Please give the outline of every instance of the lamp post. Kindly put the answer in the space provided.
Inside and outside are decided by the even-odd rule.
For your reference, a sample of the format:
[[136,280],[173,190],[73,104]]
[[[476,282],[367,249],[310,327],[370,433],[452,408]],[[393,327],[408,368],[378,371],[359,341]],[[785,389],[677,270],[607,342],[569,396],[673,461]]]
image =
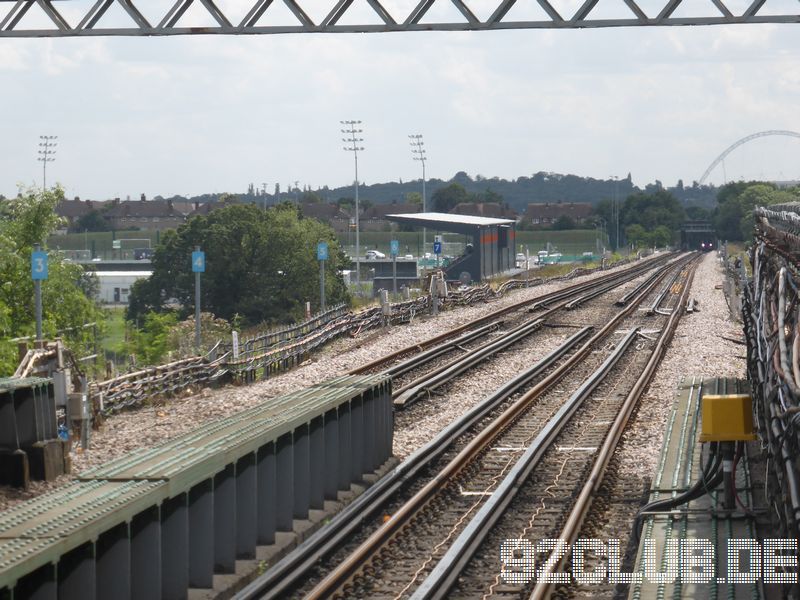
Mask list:
[[[422,134],[409,135],[413,160],[421,162],[422,168],[422,205],[423,213],[426,212],[426,166],[426,151],[424,148],[424,143]],[[427,247],[426,242],[426,228],[423,226],[423,253]]]
[[53,156],[56,152],[54,149],[58,144],[53,141],[58,139],[58,136],[39,136],[42,141],[38,144],[42,149],[38,151],[39,156],[37,160],[43,163],[43,185],[42,190],[46,189],[46,164],[55,160]]
[[347,136],[341,140],[349,145],[342,147],[346,151],[353,152],[355,165],[355,180],[354,184],[355,192],[355,214],[356,236],[356,287],[358,292],[360,292],[360,262],[359,211],[358,152],[365,149],[358,144],[363,142],[363,138],[358,137],[364,130],[356,128],[361,124],[361,121],[355,120],[339,121],[345,127],[340,131]]

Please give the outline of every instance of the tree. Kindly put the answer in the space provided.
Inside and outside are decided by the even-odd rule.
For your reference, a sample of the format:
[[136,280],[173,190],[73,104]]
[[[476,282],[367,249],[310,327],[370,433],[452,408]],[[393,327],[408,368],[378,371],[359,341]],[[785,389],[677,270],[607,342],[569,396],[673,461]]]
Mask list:
[[664,247],[670,245],[673,239],[673,233],[666,226],[657,226],[650,236],[650,243],[657,247]]
[[82,232],[86,231],[95,232],[101,232],[110,231],[111,227],[107,220],[102,215],[99,211],[93,209],[89,212],[78,219],[73,229],[76,232]]
[[488,188],[483,192],[481,192],[474,195],[474,201],[478,202],[495,203],[502,205],[504,202],[503,196],[497,193],[489,188]]
[[405,196],[406,203],[411,204],[422,206],[422,197],[421,193],[417,192],[408,192]]
[[355,200],[351,197],[340,197],[336,202],[339,209],[347,212],[353,209],[355,205]]
[[638,247],[646,244],[648,240],[648,234],[642,226],[638,224],[633,224],[625,227],[625,235],[628,242]]
[[573,219],[568,215],[560,215],[556,220],[553,225],[553,230],[568,230],[575,229],[575,223]]
[[230,321],[238,313],[248,326],[265,322],[289,322],[302,316],[306,300],[319,305],[319,265],[316,259],[316,244],[325,240],[329,246],[329,259],[326,263],[326,299],[331,304],[346,301],[348,297],[340,271],[349,267],[347,259],[338,244],[333,229],[314,219],[302,219],[292,203],[282,203],[264,211],[250,205],[235,205],[216,210],[208,215],[196,217],[175,231],[168,231],[154,253],[152,277],[135,283],[131,290],[128,320],[140,318],[149,311],[163,312],[171,298],[182,306],[181,317],[190,314],[194,305],[194,277],[189,267],[189,255],[198,244],[206,254],[206,268],[201,285],[203,310]]
[[432,196],[433,206],[436,212],[448,213],[457,205],[461,203],[470,201],[470,197],[465,188],[460,183],[452,183],[446,187],[437,189]]
[[318,204],[322,203],[322,198],[315,192],[309,190],[304,192],[300,197],[300,203],[309,203]]
[[711,219],[712,215],[711,211],[705,208],[697,206],[686,206],[685,209],[687,219],[692,220],[707,220]]
[[170,333],[177,323],[177,316],[171,312],[161,313],[151,312],[144,316],[144,326],[133,332],[130,346],[140,363],[144,365],[151,365],[160,363],[168,349],[168,341]]
[[[43,243],[60,224],[60,219],[55,213],[55,207],[63,198],[63,190],[57,188],[43,191],[25,190],[16,199],[0,201],[0,376],[12,375],[17,363],[17,349],[10,339],[32,335],[35,331],[34,286],[31,277],[30,257],[35,243]],[[42,282],[43,334],[51,339],[60,330],[75,328],[61,336],[78,352],[92,332],[78,328],[83,324],[102,321],[102,315],[93,300],[82,291],[89,285],[84,270],[81,266],[62,260],[57,253],[48,253],[48,279]]]
[[754,225],[753,211],[755,207],[796,201],[800,200],[800,188],[778,189],[774,184],[763,182],[754,182],[735,182],[722,187],[718,194],[718,207],[714,221],[717,234],[723,240],[744,240],[751,239]]

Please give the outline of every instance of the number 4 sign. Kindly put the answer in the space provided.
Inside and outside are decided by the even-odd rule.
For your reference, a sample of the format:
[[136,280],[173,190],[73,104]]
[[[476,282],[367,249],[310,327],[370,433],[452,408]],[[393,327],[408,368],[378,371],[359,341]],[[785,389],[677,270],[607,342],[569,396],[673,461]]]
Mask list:
[[203,273],[205,270],[205,255],[203,251],[192,251],[192,271],[198,273]]

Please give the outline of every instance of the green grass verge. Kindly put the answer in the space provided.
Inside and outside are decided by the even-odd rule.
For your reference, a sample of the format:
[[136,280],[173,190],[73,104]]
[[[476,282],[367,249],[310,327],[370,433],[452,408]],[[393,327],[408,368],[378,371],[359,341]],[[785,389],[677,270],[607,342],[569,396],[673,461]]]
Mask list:
[[101,348],[106,351],[113,352],[120,354],[124,353],[126,324],[125,321],[125,307],[112,307],[103,310],[106,315],[106,331],[101,343]]

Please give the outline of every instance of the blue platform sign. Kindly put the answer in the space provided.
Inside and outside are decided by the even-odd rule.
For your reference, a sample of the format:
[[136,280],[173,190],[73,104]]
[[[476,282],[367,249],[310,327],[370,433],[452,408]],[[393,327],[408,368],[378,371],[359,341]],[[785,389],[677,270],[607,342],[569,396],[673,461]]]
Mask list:
[[328,244],[325,242],[319,242],[317,245],[317,260],[322,261],[328,260]]
[[47,253],[43,251],[33,251],[31,257],[31,271],[33,280],[46,280],[48,277],[48,260]]
[[203,251],[192,251],[192,271],[198,273],[203,273],[205,270],[205,255]]
[[440,255],[442,251],[442,242],[440,241],[435,241],[433,245],[433,250],[435,255]]
[[399,241],[397,240],[391,240],[390,243],[390,255],[395,256],[399,255]]

